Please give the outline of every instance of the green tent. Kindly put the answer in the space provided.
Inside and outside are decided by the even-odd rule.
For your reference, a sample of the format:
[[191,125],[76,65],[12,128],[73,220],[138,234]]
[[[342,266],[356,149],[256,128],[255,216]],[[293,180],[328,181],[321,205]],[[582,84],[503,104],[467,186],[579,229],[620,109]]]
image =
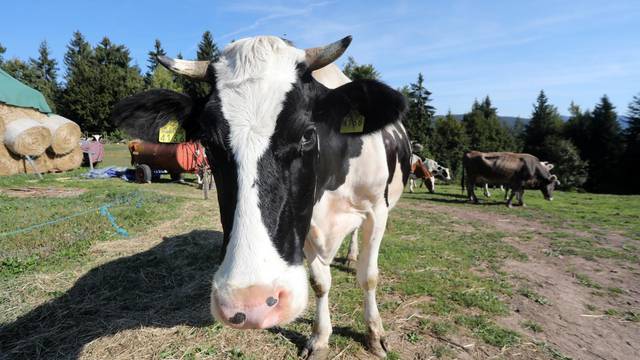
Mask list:
[[33,108],[43,113],[50,113],[52,112],[43,95],[38,91],[20,82],[1,69],[0,70],[0,102],[13,106],[20,107]]

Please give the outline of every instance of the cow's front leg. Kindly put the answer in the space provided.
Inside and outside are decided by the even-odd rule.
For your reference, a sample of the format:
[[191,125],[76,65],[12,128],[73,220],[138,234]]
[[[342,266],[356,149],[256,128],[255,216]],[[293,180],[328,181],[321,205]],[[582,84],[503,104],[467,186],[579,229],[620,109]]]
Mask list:
[[491,193],[489,191],[489,187],[487,183],[485,183],[484,188],[484,195],[487,197],[491,197]]
[[472,181],[470,178],[467,182],[467,189],[468,197],[469,201],[470,201],[477,204],[478,203],[478,199],[476,195],[475,194],[475,180]]
[[510,196],[508,198],[506,203],[507,207],[512,208],[512,202],[514,195],[518,192],[514,189],[512,189],[511,192]]
[[364,292],[364,299],[365,307],[364,316],[368,329],[367,344],[371,352],[377,356],[382,358],[386,357],[386,345],[384,339],[384,330],[378,309],[376,299],[376,290],[378,279],[378,259],[379,249],[386,225],[388,214],[388,210],[385,204],[379,204],[373,212],[369,214],[363,225],[363,240],[362,253],[359,258],[357,266],[357,279]]
[[523,201],[524,187],[523,190],[522,188],[518,194],[518,201],[520,206],[525,207],[526,207],[526,205]]
[[357,261],[359,253],[358,244],[358,229],[356,228],[353,233],[352,235],[348,253],[347,257],[346,266],[350,268],[355,268]]
[[323,263],[317,253],[313,250],[305,246],[305,254],[308,260],[311,276],[311,284],[316,296],[316,311],[312,334],[303,353],[303,358],[310,359],[326,359],[329,352],[328,340],[332,332],[332,328],[329,310],[328,295],[331,285],[331,279],[330,266]]

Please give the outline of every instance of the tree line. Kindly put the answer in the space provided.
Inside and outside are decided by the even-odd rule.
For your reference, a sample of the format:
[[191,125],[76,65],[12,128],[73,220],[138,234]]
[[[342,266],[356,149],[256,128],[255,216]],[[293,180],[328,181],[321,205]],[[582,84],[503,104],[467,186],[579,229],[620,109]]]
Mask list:
[[[593,192],[640,193],[633,185],[639,171],[635,165],[640,157],[640,93],[628,106],[627,113],[628,125],[624,130],[620,127],[615,107],[605,94],[592,110],[584,110],[572,103],[569,110],[571,117],[565,122],[542,90],[536,98],[529,122],[519,119],[511,124],[500,121],[497,108],[493,105],[489,96],[473,102],[469,111],[460,117],[449,113],[444,116],[435,116],[436,110],[430,103],[432,94],[426,87],[424,76],[419,73],[415,82],[397,89],[407,97],[408,109],[404,123],[410,138],[424,146],[419,155],[434,159],[451,169],[453,174],[460,174],[462,155],[469,150],[527,152],[556,165],[553,172],[560,178],[563,188],[582,188]],[[157,38],[148,54],[146,72],[132,64],[129,50],[125,45],[113,43],[106,35],[99,43],[92,46],[80,31],[76,31],[67,45],[64,60],[67,72],[59,79],[57,62],[50,54],[50,48],[45,40],[40,44],[37,59],[4,59],[5,48],[0,43],[0,67],[17,79],[41,91],[54,111],[77,122],[86,132],[121,135],[109,120],[111,109],[115,103],[125,97],[147,89],[164,88],[199,97],[206,96],[210,90],[209,84],[191,81],[173,74],[157,63],[157,55],[167,55]],[[342,71],[352,79],[379,79],[381,75],[372,64],[359,64],[350,56]],[[216,61],[221,54],[210,31],[205,31],[199,43],[195,59]],[[175,57],[184,58],[179,52]]]
[[[4,59],[5,48],[0,43],[0,67],[15,78],[40,91],[46,98],[53,111],[77,122],[85,132],[119,136],[118,130],[109,120],[111,111],[115,103],[128,96],[144,90],[159,88],[164,88],[186,93],[196,96],[205,96],[209,90],[209,85],[174,76],[171,72],[158,65],[156,55],[167,55],[160,41],[156,39],[148,54],[147,67],[145,72],[132,63],[129,49],[125,45],[113,43],[106,35],[98,44],[91,45],[80,31],[75,31],[67,46],[63,61],[66,68],[65,76],[59,77],[59,64],[50,54],[50,48],[45,40],[40,44],[37,58],[25,60],[17,59]],[[197,52],[197,60],[218,60],[219,51],[211,33],[207,30],[202,36]],[[182,54],[177,54],[176,58],[182,58]]]
[[[627,110],[627,127],[623,130],[618,121],[618,115],[614,106],[605,94],[592,110],[583,110],[572,101],[569,109],[570,117],[565,123],[557,110],[542,89],[533,105],[531,117],[527,122],[519,118],[512,124],[500,121],[497,110],[492,104],[488,95],[481,102],[476,99],[472,104],[470,110],[461,117],[449,113],[444,116],[435,116],[436,109],[430,104],[432,93],[425,88],[424,77],[420,72],[415,82],[398,89],[407,97],[408,109],[404,123],[410,138],[424,146],[419,155],[433,159],[450,168],[453,174],[460,176],[462,155],[471,150],[490,152],[502,151],[530,153],[555,165],[553,173],[557,175],[564,189],[584,189],[592,192],[615,193],[640,193],[640,187],[636,185],[639,173],[640,147],[640,94],[634,97]],[[378,79],[381,74],[370,64],[359,65],[350,57],[344,69],[345,74],[353,79],[367,78]]]

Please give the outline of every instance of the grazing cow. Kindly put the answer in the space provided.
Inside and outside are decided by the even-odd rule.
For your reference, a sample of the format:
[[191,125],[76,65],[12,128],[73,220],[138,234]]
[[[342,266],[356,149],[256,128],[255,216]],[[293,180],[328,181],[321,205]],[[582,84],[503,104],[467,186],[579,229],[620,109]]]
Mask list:
[[[508,198],[510,189],[508,184],[504,185],[500,185],[500,189],[504,192],[504,200],[506,201]],[[553,164],[546,161],[541,161],[540,163],[550,171],[554,168]],[[490,198],[491,194],[488,191],[488,184],[485,184],[485,195]],[[531,184],[533,185],[526,185],[525,188],[531,189],[536,184]]]
[[421,179],[423,183],[427,188],[430,193],[434,193],[435,189],[435,178],[426,166],[422,161],[418,155],[412,154],[411,159],[411,170],[409,180],[409,189],[412,194],[414,192],[415,182],[416,179]]
[[520,206],[524,206],[523,195],[525,187],[540,188],[546,200],[551,200],[554,187],[560,183],[555,175],[551,175],[547,167],[540,162],[536,157],[528,154],[501,152],[484,153],[475,151],[470,151],[463,156],[463,174],[461,182],[462,189],[466,184],[469,200],[478,203],[474,190],[477,183],[496,184],[508,184],[512,191],[511,195],[505,204],[512,208],[512,198],[516,195]]
[[449,169],[438,164],[435,160],[429,159],[425,159],[425,163],[430,172],[436,177],[442,180],[449,181],[451,180],[450,172]]
[[234,328],[267,328],[292,321],[305,310],[307,303],[307,276],[303,266],[303,258],[307,259],[311,274],[311,284],[316,296],[316,313],[313,333],[306,347],[306,354],[315,358],[327,357],[329,336],[332,332],[328,296],[331,283],[330,265],[345,236],[362,226],[363,250],[357,264],[357,279],[364,292],[364,312],[369,350],[380,357],[385,356],[384,331],[376,302],[378,275],[377,258],[389,211],[399,200],[410,173],[410,144],[401,120],[406,108],[404,95],[375,80],[349,81],[333,63],[351,43],[351,36],[323,47],[301,50],[279,37],[260,36],[235,41],[226,47],[217,62],[178,60],[160,56],[158,61],[173,72],[210,83],[212,91],[206,99],[197,99],[167,90],[151,90],[125,99],[116,106],[112,115],[114,122],[134,136],[156,140],[159,128],[171,120],[177,120],[186,131],[187,138],[201,140],[212,162],[223,230],[223,259],[212,281],[211,312],[218,321]]

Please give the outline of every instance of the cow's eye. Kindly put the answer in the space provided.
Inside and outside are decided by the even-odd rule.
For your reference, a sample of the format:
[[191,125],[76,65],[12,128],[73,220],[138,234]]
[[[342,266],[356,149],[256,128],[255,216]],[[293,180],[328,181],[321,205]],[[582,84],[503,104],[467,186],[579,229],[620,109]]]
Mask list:
[[306,151],[310,150],[314,148],[315,148],[316,138],[316,131],[315,127],[310,127],[305,130],[301,139],[301,150]]

